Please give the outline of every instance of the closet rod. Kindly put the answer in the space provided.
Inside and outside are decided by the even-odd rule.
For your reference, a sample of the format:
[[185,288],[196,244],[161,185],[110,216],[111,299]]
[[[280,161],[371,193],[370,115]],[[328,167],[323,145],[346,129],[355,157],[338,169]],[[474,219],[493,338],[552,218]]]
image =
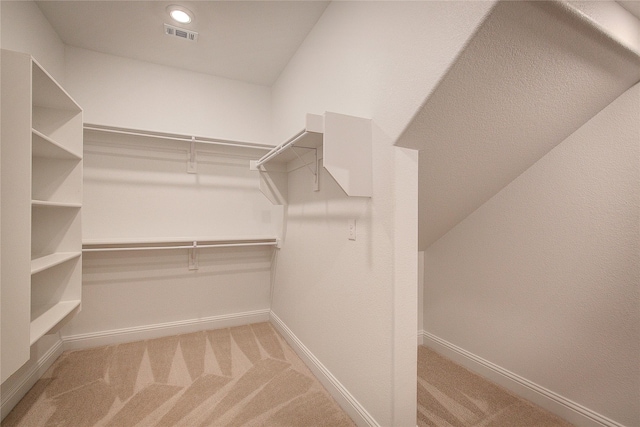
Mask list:
[[[285,142],[278,146],[274,147],[266,154],[261,158],[254,163],[256,168],[267,162],[271,159],[292,146],[301,139],[305,137],[309,132],[304,130],[294,136],[289,140]],[[311,149],[315,149],[310,147],[298,147],[300,148]]]
[[257,246],[277,246],[277,241],[272,241],[270,242],[235,243],[214,244],[192,245],[155,246],[119,246],[109,245],[109,247],[97,248],[83,248],[82,252],[100,252],[123,251],[161,250],[180,249],[220,248],[218,247],[234,247]]
[[265,150],[271,150],[273,147],[269,145],[254,143],[221,139],[215,139],[199,137],[194,137],[185,135],[156,133],[130,129],[106,127],[97,125],[85,124],[84,126],[84,130],[94,131],[118,134],[154,138],[187,142],[196,142],[205,144],[227,146]]

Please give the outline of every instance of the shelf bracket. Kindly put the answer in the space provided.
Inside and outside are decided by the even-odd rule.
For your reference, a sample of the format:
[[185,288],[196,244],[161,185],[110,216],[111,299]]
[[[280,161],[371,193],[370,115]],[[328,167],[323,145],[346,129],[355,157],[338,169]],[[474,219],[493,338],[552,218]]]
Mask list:
[[190,146],[189,157],[187,165],[187,173],[189,173],[193,174],[197,173],[196,147],[196,144],[195,137],[192,136]]
[[314,178],[313,191],[315,192],[319,191],[319,167],[318,150],[315,148],[300,147],[302,148],[309,149],[314,151],[314,159],[313,163],[315,164],[315,170],[308,166],[312,163],[305,163],[301,156],[300,156],[293,146],[291,148],[294,153],[298,158],[304,165],[313,174]]
[[193,241],[193,246],[189,249],[188,262],[188,269],[191,270],[198,270],[198,260],[197,245],[197,241]]

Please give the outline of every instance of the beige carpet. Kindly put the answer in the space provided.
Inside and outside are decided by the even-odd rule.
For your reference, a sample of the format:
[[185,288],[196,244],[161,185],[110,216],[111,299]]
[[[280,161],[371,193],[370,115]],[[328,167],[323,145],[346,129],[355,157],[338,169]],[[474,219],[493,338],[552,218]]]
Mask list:
[[482,427],[571,427],[569,423],[526,401],[514,396],[498,386],[467,370],[424,346],[418,346],[418,426],[457,427],[475,426]]
[[66,426],[73,427],[104,426],[108,427],[151,426],[355,426],[279,334],[267,322],[251,325],[64,353],[4,420],[1,426]]

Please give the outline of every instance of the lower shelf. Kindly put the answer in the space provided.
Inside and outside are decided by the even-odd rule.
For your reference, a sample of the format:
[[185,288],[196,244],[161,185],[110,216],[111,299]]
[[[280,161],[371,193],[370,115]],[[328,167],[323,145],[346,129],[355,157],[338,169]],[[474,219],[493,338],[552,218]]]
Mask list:
[[70,300],[68,301],[62,301],[52,306],[40,307],[36,307],[32,308],[32,318],[30,328],[30,345],[32,345],[57,325],[62,320],[79,306],[80,306],[81,300]]

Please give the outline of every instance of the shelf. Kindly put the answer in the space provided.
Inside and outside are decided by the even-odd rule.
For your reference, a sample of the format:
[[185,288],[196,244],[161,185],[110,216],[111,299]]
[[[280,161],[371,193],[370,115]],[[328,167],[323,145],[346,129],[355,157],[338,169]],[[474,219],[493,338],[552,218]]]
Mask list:
[[56,81],[49,73],[45,70],[33,58],[32,73],[32,101],[34,106],[78,112],[83,110]]
[[30,328],[30,345],[32,345],[43,336],[47,334],[54,327],[68,315],[81,305],[81,300],[70,300],[68,301],[61,301],[54,305],[43,307],[32,307],[32,318]]
[[188,250],[188,270],[198,270],[198,250],[206,248],[228,248],[251,247],[280,247],[280,240],[274,237],[250,238],[242,237],[244,238],[222,239],[218,238],[210,239],[169,239],[162,241],[158,240],[148,241],[135,241],[129,240],[125,243],[122,241],[118,242],[112,241],[107,242],[103,241],[99,243],[95,241],[89,243],[85,241],[82,248],[83,252],[115,252],[138,251],[167,250]]
[[83,160],[82,110],[64,90],[30,55],[2,49],[2,140],[12,142],[2,145],[2,195],[10,195],[11,203],[2,203],[2,248],[12,248],[3,253],[1,289],[2,297],[1,347],[0,362],[3,382],[32,357],[30,347],[45,334],[55,332],[79,308],[82,291],[81,213]]
[[32,153],[33,157],[39,157],[64,160],[81,160],[82,156],[76,154],[36,129],[32,129]]
[[[372,197],[372,131],[371,120],[326,111],[324,115],[307,114],[305,128],[286,141],[275,147],[263,157],[250,163],[250,169],[260,172],[260,188],[264,195],[274,204],[282,205],[287,203],[288,181],[286,174],[291,168],[281,166],[297,159],[314,175],[314,191],[319,191],[319,159],[322,158],[322,165],[340,186],[347,196]],[[315,161],[301,153],[296,148],[315,150]],[[321,157],[317,151],[318,147],[322,147]]]
[[81,252],[60,252],[37,258],[31,260],[31,275],[35,274],[50,268],[63,263],[81,256]]
[[79,203],[56,202],[52,201],[32,200],[32,207],[42,207],[65,208],[81,208],[83,204]]
[[278,239],[274,237],[243,237],[241,238],[195,238],[191,239],[179,238],[155,239],[140,239],[138,240],[126,239],[94,241],[83,241],[83,252],[89,252],[129,251],[152,250],[185,249],[218,248],[231,247],[266,246],[278,246]]

